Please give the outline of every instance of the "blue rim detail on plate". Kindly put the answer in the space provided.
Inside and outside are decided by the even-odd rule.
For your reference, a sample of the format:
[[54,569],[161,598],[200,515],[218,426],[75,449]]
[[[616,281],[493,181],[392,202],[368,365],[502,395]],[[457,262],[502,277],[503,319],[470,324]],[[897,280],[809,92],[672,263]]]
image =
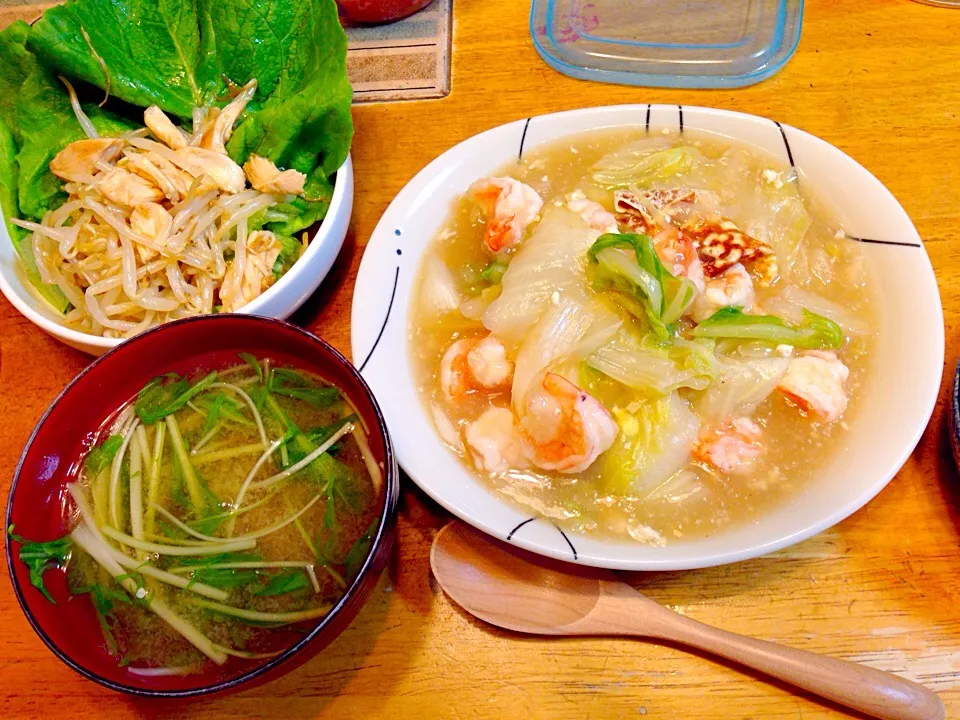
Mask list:
[[529,523],[533,522],[538,518],[534,517],[530,517],[516,525],[507,535],[506,538],[507,541],[511,541],[515,533]]
[[786,149],[788,160],[791,167],[795,170],[796,168],[791,148],[783,125],[778,121],[774,121],[779,130]]
[[[579,561],[579,554],[569,537],[554,521],[548,521],[558,532],[571,552],[573,557],[573,561]],[[512,528],[506,536],[506,541],[512,542],[514,535],[520,530],[526,526],[538,520],[544,520],[545,518],[533,516],[522,521]]]
[[[379,332],[370,350],[365,358],[358,368],[358,372],[362,373],[377,348],[389,321],[395,298],[399,278],[400,268],[398,265],[395,270],[393,285],[388,305],[384,319]],[[396,254],[400,255],[401,251],[398,249]]]
[[524,125],[520,141],[520,144],[518,154],[518,161],[522,160],[523,153],[525,141],[528,129],[532,118],[527,118]]
[[[917,248],[923,248],[922,244],[900,241],[896,241],[866,238],[845,233],[845,237],[850,240],[862,243]],[[778,128],[785,147],[789,163],[794,172],[798,179],[797,167],[787,134],[785,126],[778,121],[773,121]],[[681,114],[681,133],[682,131],[682,112]]]

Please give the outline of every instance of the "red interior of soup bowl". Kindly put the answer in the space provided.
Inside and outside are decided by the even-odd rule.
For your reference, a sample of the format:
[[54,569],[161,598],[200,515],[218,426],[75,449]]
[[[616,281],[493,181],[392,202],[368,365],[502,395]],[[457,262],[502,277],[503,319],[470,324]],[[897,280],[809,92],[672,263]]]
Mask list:
[[237,363],[237,353],[245,352],[315,373],[338,386],[353,403],[369,430],[371,450],[384,470],[383,504],[378,530],[368,558],[347,592],[326,617],[313,626],[302,625],[306,633],[291,633],[291,647],[270,661],[247,661],[232,657],[224,667],[213,667],[201,674],[167,677],[142,677],[131,673],[106,652],[94,609],[87,596],[70,596],[64,571],[48,571],[43,578],[57,605],[52,604],[30,584],[28,568],[17,558],[19,545],[7,541],[7,565],[21,606],[38,635],[62,660],[86,677],[117,690],[146,695],[183,696],[233,689],[242,684],[265,681],[298,666],[333,640],[353,619],[375,585],[387,561],[393,540],[399,485],[398,471],[384,421],[370,390],[350,362],[318,337],[282,321],[243,315],[216,315],[184,320],[156,328],[126,342],[93,363],[70,383],[40,420],[20,459],[8,502],[7,525],[15,524],[17,534],[38,542],[64,536],[73,523],[65,485],[75,479],[83,455],[103,424],[150,379],[162,373],[213,370]]

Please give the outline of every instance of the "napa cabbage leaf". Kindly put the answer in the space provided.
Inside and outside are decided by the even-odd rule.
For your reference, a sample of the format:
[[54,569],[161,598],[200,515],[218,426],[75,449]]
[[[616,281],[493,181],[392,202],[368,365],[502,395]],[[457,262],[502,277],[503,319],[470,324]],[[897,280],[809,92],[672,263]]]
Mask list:
[[695,300],[697,291],[693,283],[687,278],[677,278],[668,271],[658,257],[651,238],[646,235],[628,233],[624,234],[602,234],[586,253],[591,261],[590,272],[595,289],[615,291],[619,303],[637,318],[646,320],[654,334],[663,340],[673,336],[669,326],[676,322]]
[[585,360],[589,366],[628,387],[645,393],[666,394],[682,387],[698,390],[705,390],[717,376],[717,360],[710,346],[699,342],[677,339],[672,342],[662,342],[652,335],[639,339],[628,332],[623,331],[596,351]]
[[527,334],[554,303],[565,297],[581,296],[589,291],[584,273],[587,262],[586,253],[597,237],[582,218],[563,207],[550,205],[544,209],[541,221],[513,258],[501,279],[502,293],[489,306],[483,314],[483,325],[500,340],[509,345],[519,345]]
[[629,147],[602,158],[592,169],[592,179],[600,185],[607,188],[628,187],[648,188],[661,183],[665,183],[690,171],[701,156],[698,150],[690,145],[661,149],[649,149],[645,147],[635,150]]
[[602,482],[606,491],[618,494],[644,498],[684,466],[689,459],[690,451],[699,431],[700,421],[687,404],[676,392],[643,401],[624,408],[614,408],[613,412],[620,429],[615,443],[603,456]]
[[794,326],[777,317],[770,315],[750,315],[735,307],[727,307],[719,310],[696,327],[693,332],[694,336],[700,338],[732,338],[740,340],[754,340],[777,344],[784,344],[806,349],[838,349],[843,345],[844,337],[843,331],[837,323],[827,318],[803,309],[803,320]]
[[727,356],[718,359],[716,380],[698,399],[696,403],[697,414],[707,422],[719,424],[737,416],[748,415],[773,393],[786,371],[790,360],[779,356],[765,357],[749,357]]

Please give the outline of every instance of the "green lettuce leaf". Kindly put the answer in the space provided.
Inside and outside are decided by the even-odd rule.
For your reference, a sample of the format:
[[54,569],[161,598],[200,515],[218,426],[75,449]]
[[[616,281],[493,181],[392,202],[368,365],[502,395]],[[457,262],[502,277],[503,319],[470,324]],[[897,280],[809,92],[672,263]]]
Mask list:
[[17,189],[18,167],[16,161],[15,139],[10,129],[4,121],[0,118],[0,206],[11,241],[22,260],[25,273],[33,286],[58,312],[65,313],[70,307],[70,303],[61,290],[55,285],[45,283],[41,280],[32,251],[25,232],[11,222],[11,218],[20,217]]
[[[18,97],[17,114],[22,142],[17,158],[19,168],[18,191],[20,210],[25,217],[39,221],[46,212],[60,206],[67,197],[62,189],[63,182],[50,172],[49,164],[58,151],[68,144],[86,137],[71,108],[69,98],[62,83],[45,67],[37,62],[25,80]],[[134,123],[97,107],[96,103],[82,103],[83,109],[101,136],[116,136],[136,127]]]
[[[245,62],[235,45],[252,32],[271,32],[279,37],[286,31],[299,40],[277,63],[268,65],[264,79],[257,74],[262,90],[271,89],[272,95],[257,95],[264,99],[260,111],[248,113],[237,128],[228,144],[228,151],[235,160],[242,163],[252,152],[271,159],[280,167],[294,168],[309,175],[318,165],[328,178],[346,159],[353,130],[350,106],[352,91],[346,76],[346,36],[339,22],[335,4],[329,0],[305,0],[299,3],[272,3],[265,0],[248,0],[248,12],[240,16],[245,24],[226,22],[224,7],[232,4],[201,0],[205,5],[209,4],[213,25],[217,32],[218,54],[224,61],[225,68],[231,70]],[[231,52],[219,51],[223,36],[229,37]],[[276,9],[282,5],[296,5],[298,11]],[[232,30],[240,33],[236,38],[227,34]]]
[[22,229],[10,222],[11,218],[19,217],[19,206],[17,194],[17,180],[18,170],[16,162],[16,148],[14,136],[5,120],[0,117],[0,211],[2,211],[7,229],[15,247],[19,250],[20,240],[23,234]]
[[[323,219],[328,211],[333,193],[333,186],[325,175],[322,168],[318,166],[308,178],[304,189],[305,197],[297,197],[292,201],[275,205],[251,218],[250,229],[267,229],[278,235],[284,244],[285,252],[289,250],[283,236],[291,236]],[[298,249],[294,260],[299,256],[301,249],[297,240]]]
[[260,103],[274,95],[286,97],[295,93],[304,85],[304,78],[311,75],[316,54],[335,54],[337,48],[328,41],[320,48],[311,45],[329,30],[323,26],[329,21],[332,3],[310,0],[295,2],[266,2],[262,0],[246,0],[242,2],[221,2],[217,0],[199,0],[200,16],[205,21],[200,33],[210,41],[211,48],[219,63],[218,71],[238,83],[255,76],[259,84],[254,101]]
[[0,118],[12,134],[15,142],[19,145],[20,133],[17,119],[16,106],[20,88],[35,64],[35,58],[25,47],[29,26],[22,21],[17,21],[0,32],[0,57],[3,69],[0,73]]
[[[110,94],[134,105],[145,107],[155,103],[166,111],[186,119],[191,117],[193,107],[212,98],[217,78],[215,67],[208,61],[202,60],[199,22],[196,5],[192,0],[68,0],[66,4],[48,9],[31,29],[28,45],[47,65],[57,68],[69,76],[103,88],[108,84],[97,55],[106,67],[109,77]],[[236,8],[237,3],[225,3]]]
[[309,174],[319,166],[327,177],[333,174],[346,158],[353,132],[350,108],[352,93],[345,70],[346,40],[333,0],[301,0],[276,3],[270,0],[68,0],[64,5],[49,9],[30,31],[28,46],[46,63],[73,77],[105,89],[108,83],[100,62],[108,69],[110,94],[141,108],[153,104],[188,121],[194,107],[213,101],[224,77],[239,86],[256,77],[259,89],[229,143],[230,154],[241,164],[252,152],[270,159],[283,168],[293,168]]

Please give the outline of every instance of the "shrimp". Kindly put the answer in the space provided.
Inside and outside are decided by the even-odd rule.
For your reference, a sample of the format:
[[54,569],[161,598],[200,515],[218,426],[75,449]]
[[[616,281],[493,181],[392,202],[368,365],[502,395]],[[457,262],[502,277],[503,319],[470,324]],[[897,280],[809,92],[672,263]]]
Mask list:
[[586,470],[601,454],[611,447],[618,433],[618,424],[600,402],[558,374],[547,372],[540,387],[532,391],[526,401],[526,411],[521,420],[521,426],[533,445],[532,462],[541,469],[573,474]]
[[692,454],[695,459],[708,464],[725,473],[733,473],[742,472],[749,469],[752,462],[763,454],[764,449],[760,442],[762,435],[762,430],[754,421],[746,417],[740,417],[730,421],[702,430],[692,449]]
[[530,448],[529,443],[521,431],[511,410],[499,407],[490,407],[475,421],[468,425],[465,431],[465,438],[478,467],[488,472],[499,473],[514,469],[525,469],[529,464]]
[[849,376],[849,370],[845,364],[839,360],[834,352],[820,351],[810,351],[791,359],[786,372],[777,387],[792,404],[826,422],[832,422],[838,419],[846,409],[848,401],[843,385]]
[[694,244],[674,227],[668,227],[653,237],[654,246],[659,257],[669,271],[675,276],[689,278],[694,284],[699,292],[703,294],[705,287],[705,280],[703,267]]
[[469,192],[481,207],[487,224],[485,243],[488,249],[494,253],[513,247],[519,243],[526,229],[537,217],[543,205],[542,200],[534,189],[512,178],[503,177],[481,179],[470,187]]
[[461,339],[451,345],[444,354],[440,366],[440,379],[444,394],[447,399],[453,401],[458,400],[472,389],[484,389],[491,390],[506,386],[513,377],[513,365],[507,357],[505,348],[492,334],[482,339],[472,338]]
[[738,307],[748,312],[754,306],[756,299],[753,283],[749,274],[743,265],[735,264],[720,276],[707,280],[703,292],[696,300],[693,307],[694,319],[699,322],[713,315],[716,311],[725,307]]
[[576,190],[566,196],[566,205],[569,210],[581,216],[593,230],[602,233],[618,233],[618,227],[616,217],[597,202],[588,199],[582,191]]

